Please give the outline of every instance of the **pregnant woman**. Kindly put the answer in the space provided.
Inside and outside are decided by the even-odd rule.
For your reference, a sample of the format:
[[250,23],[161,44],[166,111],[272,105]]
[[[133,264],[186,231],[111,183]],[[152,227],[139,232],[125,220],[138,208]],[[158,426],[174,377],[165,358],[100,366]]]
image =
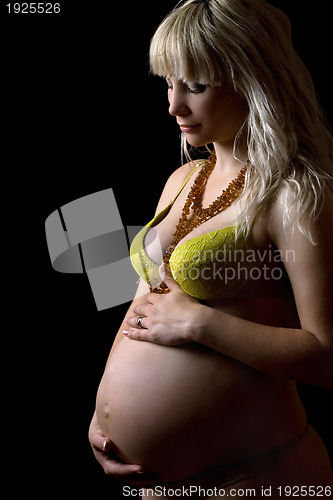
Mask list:
[[[324,443],[307,423],[307,417],[296,390],[295,381],[333,388],[333,267],[330,260],[333,246],[333,197],[331,189],[333,139],[324,123],[309,74],[293,48],[287,16],[263,0],[190,0],[180,3],[161,24],[152,40],[150,54],[152,72],[166,79],[171,114],[176,119],[182,132],[182,145],[189,162],[174,172],[166,183],[154,219],[136,236],[131,249],[132,262],[141,278],[137,294],[116,336],[100,386],[89,434],[94,453],[108,475],[144,487],[166,487],[163,498],[182,487],[223,488],[236,497],[241,488],[254,488],[260,497],[261,487],[270,488],[272,498],[284,498],[284,488],[294,486],[315,494],[332,491],[333,475]],[[187,146],[207,146],[211,153],[208,160],[190,160]],[[161,498],[161,489],[149,494]]]

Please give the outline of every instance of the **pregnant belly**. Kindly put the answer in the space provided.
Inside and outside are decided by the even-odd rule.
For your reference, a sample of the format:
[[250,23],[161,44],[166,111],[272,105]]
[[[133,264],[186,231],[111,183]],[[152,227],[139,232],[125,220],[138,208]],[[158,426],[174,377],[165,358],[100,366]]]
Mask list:
[[[140,464],[148,471],[158,475],[161,480],[172,480],[191,475],[224,461],[229,461],[231,450],[235,450],[235,439],[232,434],[237,427],[246,432],[244,425],[237,425],[237,418],[242,421],[244,410],[244,396],[249,387],[249,371],[242,365],[201,346],[189,345],[178,347],[167,347],[149,343],[132,341],[124,338],[111,356],[100,384],[97,396],[96,413],[103,433],[111,439],[116,453],[126,463]],[[243,439],[240,430],[237,434],[237,440]]]

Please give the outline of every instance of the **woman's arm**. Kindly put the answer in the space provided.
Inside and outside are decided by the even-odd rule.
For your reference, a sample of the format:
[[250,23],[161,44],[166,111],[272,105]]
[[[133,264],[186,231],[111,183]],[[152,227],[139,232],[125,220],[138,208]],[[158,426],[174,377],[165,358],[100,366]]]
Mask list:
[[[216,349],[233,358],[271,375],[322,386],[333,388],[333,270],[332,261],[333,239],[333,206],[331,193],[327,191],[325,205],[317,221],[312,226],[312,236],[316,244],[314,245],[292,225],[286,230],[282,230],[283,204],[282,198],[272,213],[269,229],[269,236],[285,258],[284,264],[291,283],[302,329],[277,328],[254,323],[206,308],[201,313],[201,327],[196,334],[197,341]],[[293,251],[294,259],[286,258]],[[219,335],[222,326],[223,335]]]
[[[205,327],[196,329],[195,341],[199,342],[258,370],[273,376],[316,385],[333,389],[333,353],[332,346],[322,341],[313,333],[305,329],[292,329],[267,326],[247,321],[213,309],[205,308],[201,313],[201,321],[206,322]],[[223,335],[218,334],[222,331]]]
[[[198,342],[250,366],[273,376],[333,388],[333,267],[331,261],[331,255],[333,247],[333,210],[332,195],[328,191],[325,205],[318,219],[311,229],[316,246],[303,236],[293,224],[286,230],[282,230],[283,203],[281,198],[272,212],[269,227],[269,237],[284,257],[292,250],[295,257],[284,262],[293,290],[302,329],[280,328],[251,322],[203,305],[188,296],[175,284],[170,285],[173,293],[163,296],[148,297],[146,305],[134,308],[135,314],[147,316],[142,325],[149,330],[128,329],[127,336],[134,339],[151,341],[164,344],[175,345],[191,341]],[[130,318],[129,323],[133,328],[134,318]]]

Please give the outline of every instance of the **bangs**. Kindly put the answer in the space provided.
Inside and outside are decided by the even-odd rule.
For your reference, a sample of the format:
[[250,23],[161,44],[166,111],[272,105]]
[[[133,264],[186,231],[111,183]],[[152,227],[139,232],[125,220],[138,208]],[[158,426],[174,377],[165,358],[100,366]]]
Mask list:
[[218,57],[211,44],[209,38],[209,30],[207,30],[207,22],[204,30],[202,23],[202,17],[204,14],[201,9],[194,12],[192,4],[192,9],[175,10],[170,13],[158,28],[151,42],[150,51],[150,67],[153,74],[163,77],[173,77],[186,82],[196,82],[208,85],[221,85],[225,79],[225,73],[222,61]]

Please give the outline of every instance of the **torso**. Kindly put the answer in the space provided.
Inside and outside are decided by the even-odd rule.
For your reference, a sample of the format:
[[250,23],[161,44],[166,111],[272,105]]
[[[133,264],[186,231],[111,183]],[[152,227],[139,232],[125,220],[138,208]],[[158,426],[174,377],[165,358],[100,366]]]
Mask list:
[[[97,398],[97,414],[102,431],[110,437],[120,458],[129,463],[142,464],[147,471],[157,474],[160,480],[170,481],[188,476],[223,463],[239,460],[285,443],[302,432],[306,424],[306,416],[293,383],[273,378],[200,345],[186,345],[179,347],[167,347],[145,342],[137,342],[124,338],[112,353],[100,386]],[[257,267],[261,269],[261,275],[253,274],[242,289],[231,298],[207,302],[210,306],[251,321],[283,327],[298,328],[299,322],[290,284],[282,263],[278,261],[273,244],[267,235],[267,221],[260,216],[253,227],[253,241],[258,253]],[[154,228],[158,233],[163,251],[169,243],[190,186],[183,192],[166,218]],[[219,228],[230,226],[234,221],[233,209],[231,208],[210,220],[185,237],[183,241]],[[215,198],[213,183],[212,191],[205,193],[204,206],[209,202],[209,197]]]

